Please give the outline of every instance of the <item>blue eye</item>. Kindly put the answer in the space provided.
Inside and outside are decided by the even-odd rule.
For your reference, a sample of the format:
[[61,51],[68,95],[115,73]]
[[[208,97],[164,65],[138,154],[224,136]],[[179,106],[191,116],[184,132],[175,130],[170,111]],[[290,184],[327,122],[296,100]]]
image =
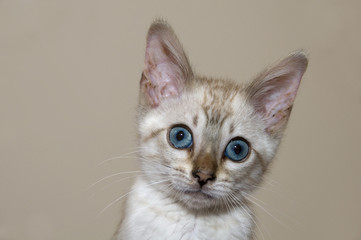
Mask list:
[[241,139],[235,139],[230,141],[225,150],[225,156],[231,160],[236,161],[240,161],[244,159],[248,156],[249,150],[249,146],[247,142],[245,140]]
[[188,129],[184,126],[174,126],[169,132],[169,140],[172,145],[176,148],[178,149],[182,149],[189,148],[192,144],[193,142],[192,135]]

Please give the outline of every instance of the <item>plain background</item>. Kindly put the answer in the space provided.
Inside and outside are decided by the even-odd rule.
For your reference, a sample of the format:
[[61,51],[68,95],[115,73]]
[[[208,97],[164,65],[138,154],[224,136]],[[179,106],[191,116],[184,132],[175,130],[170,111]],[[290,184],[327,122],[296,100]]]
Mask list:
[[248,81],[269,64],[297,49],[306,49],[310,56],[310,63],[301,86],[283,143],[265,182],[255,194],[256,208],[259,230],[258,239],[288,240],[293,239],[361,240],[361,1],[355,1],[176,1],[103,1],[81,0],[72,1],[0,0],[0,240],[17,240],[110,239],[120,219],[121,200],[97,215],[111,202],[129,190],[134,174],[113,176],[89,188],[97,180],[118,172],[137,170],[137,161],[133,154],[98,165],[106,159],[132,152],[136,146],[135,108],[138,100],[138,86],[143,64],[146,31],[154,18],[163,17],[168,20],[177,33],[196,71],[206,75],[231,78],[240,81]]

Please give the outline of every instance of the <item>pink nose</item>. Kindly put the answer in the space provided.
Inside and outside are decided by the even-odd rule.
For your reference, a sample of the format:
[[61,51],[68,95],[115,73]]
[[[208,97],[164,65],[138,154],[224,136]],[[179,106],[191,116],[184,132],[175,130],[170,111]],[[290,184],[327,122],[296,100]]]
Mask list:
[[201,187],[207,183],[207,182],[215,179],[215,178],[214,174],[203,170],[197,170],[199,171],[194,171],[192,174],[194,178],[196,178]]

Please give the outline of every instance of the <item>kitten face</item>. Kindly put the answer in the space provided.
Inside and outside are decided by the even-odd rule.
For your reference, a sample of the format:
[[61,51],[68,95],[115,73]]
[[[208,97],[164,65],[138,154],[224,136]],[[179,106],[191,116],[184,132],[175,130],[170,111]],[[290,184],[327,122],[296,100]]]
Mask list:
[[233,206],[241,206],[245,195],[258,185],[277,149],[283,131],[286,125],[301,78],[307,66],[307,59],[303,53],[295,53],[264,72],[249,84],[244,86],[228,81],[204,78],[194,75],[187,58],[179,42],[171,28],[165,22],[156,22],[150,28],[147,39],[145,66],[141,81],[141,95],[138,119],[141,150],[140,155],[145,178],[151,185],[171,199],[180,203],[188,209],[197,210],[224,209]]
[[[198,209],[224,206],[224,201],[228,202],[237,197],[238,201],[243,201],[242,191],[248,192],[259,183],[261,175],[265,170],[277,146],[262,129],[262,122],[253,113],[252,107],[247,104],[245,95],[241,86],[227,82],[203,79],[195,79],[199,84],[193,85],[192,89],[183,94],[180,98],[170,100],[146,113],[142,118],[140,125],[140,138],[142,149],[143,169],[150,181],[166,181],[161,184],[155,185],[158,189],[190,208]],[[192,143],[191,147],[183,149],[173,147],[169,139],[169,133],[173,126],[186,126],[192,136]],[[226,148],[231,139],[242,138],[249,144],[249,152],[246,158],[240,161],[234,161],[224,155]],[[205,183],[199,183],[199,177],[193,175],[198,171],[202,171],[210,176]]]

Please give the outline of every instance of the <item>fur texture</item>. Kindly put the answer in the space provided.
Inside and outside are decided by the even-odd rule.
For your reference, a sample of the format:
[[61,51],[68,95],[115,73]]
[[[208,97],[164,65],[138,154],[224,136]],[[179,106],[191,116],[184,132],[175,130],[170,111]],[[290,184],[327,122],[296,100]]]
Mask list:
[[[247,197],[260,182],[276,152],[289,117],[301,78],[307,66],[307,57],[301,52],[293,53],[263,72],[249,84],[243,85],[229,81],[202,77],[194,74],[181,45],[173,31],[168,24],[162,21],[155,21],[148,32],[144,71],[140,84],[140,102],[138,112],[139,139],[141,167],[143,172],[137,179],[126,202],[125,211],[122,221],[114,239],[152,239],[156,240],[165,239],[245,239],[252,239],[254,222]],[[170,129],[179,125],[186,128],[192,134],[192,145],[184,150],[173,147],[170,138]],[[225,153],[225,149],[232,139],[243,139],[250,148],[246,158],[241,161],[230,160]]]

